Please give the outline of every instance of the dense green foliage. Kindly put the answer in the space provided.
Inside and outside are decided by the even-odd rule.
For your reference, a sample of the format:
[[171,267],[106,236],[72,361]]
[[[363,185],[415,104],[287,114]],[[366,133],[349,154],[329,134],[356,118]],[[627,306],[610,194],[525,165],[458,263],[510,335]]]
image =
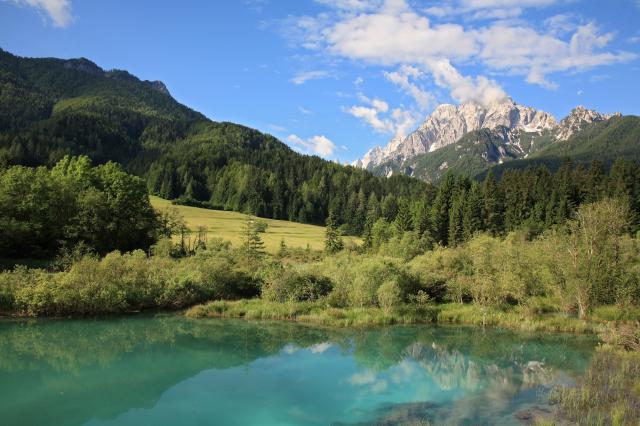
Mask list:
[[612,197],[622,200],[630,210],[630,231],[635,234],[640,228],[640,166],[619,159],[607,174],[602,163],[594,162],[587,168],[566,161],[555,173],[551,173],[544,165],[522,170],[506,170],[499,181],[490,172],[481,183],[448,172],[434,191],[427,191],[418,199],[397,201],[395,197],[386,197],[381,204],[372,199],[366,206],[365,225],[363,235],[366,247],[375,251],[388,252],[386,245],[390,242],[403,242],[394,246],[408,258],[436,243],[444,246],[461,244],[480,232],[487,232],[493,236],[500,236],[519,229],[527,229],[530,238],[546,230],[565,225],[567,220],[573,218],[581,205]]
[[178,309],[211,299],[230,299],[255,296],[258,292],[255,283],[247,273],[237,269],[233,260],[228,257],[215,255],[215,251],[204,253],[178,261],[162,256],[147,257],[142,250],[123,255],[115,251],[100,259],[87,255],[74,262],[67,271],[55,273],[21,268],[0,274],[0,312],[17,312],[33,316],[88,315],[129,312],[147,309]]
[[[265,302],[292,304],[306,303],[306,313],[323,316],[326,309],[353,313],[380,310],[382,321],[390,321],[398,311],[404,322],[455,321],[534,328],[584,330],[589,325],[566,318],[567,314],[583,320],[595,316],[602,319],[609,315],[598,307],[615,305],[622,317],[637,317],[640,300],[640,243],[627,232],[628,206],[620,200],[607,199],[581,206],[567,226],[546,232],[532,241],[524,230],[509,233],[506,237],[478,234],[468,241],[451,247],[438,246],[431,250],[413,248],[413,256],[406,256],[407,239],[390,239],[378,255],[363,247],[348,246],[340,253],[323,255],[304,250],[283,248],[276,256],[247,256],[247,247],[235,249],[219,240],[201,241],[189,251],[180,250],[182,243],[162,239],[151,250],[155,255],[149,258],[141,251],[125,255],[113,253],[100,260],[90,256],[80,257],[62,272],[17,269],[0,275],[0,311],[35,315],[90,314],[156,308],[179,308],[212,299],[224,300],[261,295]],[[539,315],[557,315],[543,323],[536,322]],[[432,308],[433,303],[450,303],[448,309]]]
[[378,178],[365,171],[336,164],[316,157],[300,155],[273,137],[233,123],[215,123],[176,102],[159,82],[141,81],[124,71],[104,71],[86,59],[72,60],[20,58],[0,50],[0,165],[52,166],[66,155],[87,155],[97,164],[113,160],[121,164],[125,170],[146,179],[150,192],[166,199],[178,199],[183,203],[244,212],[264,217],[323,225],[330,209],[334,211],[339,223],[347,223],[356,234],[362,231],[361,215],[356,215],[358,207],[372,195],[379,200],[389,194],[410,198],[417,197],[424,187],[423,183],[404,177],[390,179]]
[[34,168],[15,166],[0,171],[0,257],[18,258],[55,257],[62,248],[70,249],[80,244],[86,249],[102,254],[115,250],[130,251],[136,249],[146,249],[155,242],[157,236],[161,231],[161,224],[150,204],[145,184],[140,178],[127,174],[116,163],[107,163],[94,168],[87,157],[72,158],[65,157],[50,170],[44,167]]

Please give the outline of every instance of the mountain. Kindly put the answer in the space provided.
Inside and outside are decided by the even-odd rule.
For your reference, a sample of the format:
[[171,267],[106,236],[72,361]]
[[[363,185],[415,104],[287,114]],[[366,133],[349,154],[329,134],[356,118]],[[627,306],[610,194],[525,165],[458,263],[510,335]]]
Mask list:
[[[557,170],[568,157],[576,164],[588,164],[595,160],[599,161],[606,167],[611,166],[617,159],[621,158],[630,162],[640,162],[640,117],[615,114],[606,119],[587,124],[583,123],[581,129],[564,141],[557,141],[532,154],[526,158],[505,162],[491,168],[496,175],[501,175],[504,170],[511,169],[522,169],[538,165],[543,165],[552,170]],[[487,169],[477,175],[482,176]]]
[[[563,143],[578,135],[592,124],[605,122],[621,114],[604,115],[580,106],[576,108],[565,118],[558,123],[550,114],[517,104],[510,99],[484,107],[471,102],[456,107],[451,105],[440,105],[421,127],[399,143],[395,140],[383,149],[374,148],[375,156],[367,155],[357,164],[379,175],[405,174],[432,182],[437,181],[448,171],[473,177],[482,173],[492,166],[515,160],[528,158],[552,145]],[[572,155],[570,151],[565,151],[565,155]]]
[[510,98],[485,106],[472,102],[464,103],[458,106],[447,104],[439,105],[418,129],[402,140],[394,139],[383,149],[374,149],[383,155],[364,157],[357,165],[368,169],[372,169],[385,163],[391,162],[402,167],[403,163],[418,155],[428,153],[449,145],[457,141],[470,132],[482,129],[491,129],[504,128],[503,135],[509,141],[517,145],[521,134],[533,133],[538,134],[555,126],[557,122],[550,114],[517,104]]
[[388,179],[377,177],[364,170],[336,164],[317,157],[298,154],[273,136],[234,123],[216,122],[176,101],[162,82],[144,81],[123,70],[105,70],[88,59],[22,58],[0,49],[0,168],[8,165],[51,166],[66,155],[87,155],[97,164],[113,161],[120,163],[125,170],[145,178],[150,192],[161,197],[206,206],[250,213],[272,218],[322,224],[331,208],[340,223],[348,223],[356,232],[362,229],[364,203],[372,197],[378,200],[391,193],[398,197],[414,197],[424,189],[424,183],[402,176]]

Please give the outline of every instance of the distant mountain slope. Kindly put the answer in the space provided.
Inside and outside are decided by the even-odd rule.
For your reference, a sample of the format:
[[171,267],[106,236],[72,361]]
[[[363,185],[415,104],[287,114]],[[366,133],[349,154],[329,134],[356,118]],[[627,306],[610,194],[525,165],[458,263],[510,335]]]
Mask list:
[[549,145],[525,159],[520,159],[503,163],[493,168],[494,172],[499,175],[506,169],[523,169],[535,165],[544,165],[553,170],[557,169],[565,159],[570,158],[573,162],[586,164],[596,160],[600,161],[607,167],[620,157],[628,161],[640,162],[640,117],[634,116],[616,116],[607,120],[590,124],[565,141],[559,141]]
[[511,98],[505,98],[486,106],[473,102],[462,103],[458,106],[447,104],[439,105],[420,127],[405,138],[395,138],[384,148],[376,147],[366,153],[362,160],[356,161],[354,165],[368,169],[374,169],[384,163],[402,167],[407,162],[419,155],[430,153],[457,142],[466,135],[472,132],[483,129],[494,130],[499,129],[505,141],[518,145],[521,136],[532,134],[537,135],[556,126],[556,118],[545,112],[529,107],[517,104]]
[[[607,127],[604,123],[617,123],[620,115],[604,115],[580,106],[576,108],[561,122],[550,127],[543,126],[537,131],[526,131],[531,129],[497,126],[475,130],[466,133],[456,141],[427,153],[411,156],[401,162],[391,159],[371,169],[375,174],[388,176],[401,173],[422,179],[429,182],[436,182],[448,171],[472,177],[482,174],[491,167],[506,164],[502,167],[518,166],[510,163],[519,159],[522,164],[545,155],[550,165],[562,163],[562,157],[569,156],[580,162],[588,162],[594,159],[604,159],[605,163],[620,156],[633,156],[640,151],[637,140],[634,144],[634,133],[631,127],[619,128],[615,136],[602,136],[609,142],[607,147],[601,147],[602,141],[591,141],[596,133]],[[544,123],[555,122],[550,119]]]
[[181,198],[186,202],[202,203],[219,208],[247,212],[273,218],[323,224],[330,208],[335,211],[340,222],[350,224],[352,230],[361,231],[366,201],[373,197],[380,202],[388,193],[398,197],[415,197],[425,186],[419,181],[399,176],[392,179],[379,178],[364,170],[343,166],[315,157],[298,154],[274,137],[237,124],[215,122],[177,102],[161,82],[142,81],[125,71],[118,70],[106,71],[87,59],[22,58],[0,50],[0,164],[51,165],[66,155],[87,155],[97,163],[116,160],[127,170],[146,178],[151,192],[169,199]]

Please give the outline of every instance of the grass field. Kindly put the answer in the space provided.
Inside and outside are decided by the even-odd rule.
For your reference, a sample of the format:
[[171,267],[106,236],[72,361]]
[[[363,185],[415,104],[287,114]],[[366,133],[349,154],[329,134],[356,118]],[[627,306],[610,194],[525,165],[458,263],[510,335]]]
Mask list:
[[[186,206],[174,205],[169,201],[151,195],[150,199],[154,209],[163,210],[172,207],[177,208],[189,227],[194,230],[200,225],[207,229],[209,238],[216,237],[230,241],[234,247],[239,247],[246,217],[243,213],[206,209]],[[261,235],[267,250],[273,253],[277,251],[280,245],[280,241],[284,239],[287,246],[292,247],[306,248],[308,243],[313,250],[324,250],[325,227],[279,220],[261,219],[268,223],[267,231]],[[346,237],[345,242],[351,240],[357,241],[357,239]]]

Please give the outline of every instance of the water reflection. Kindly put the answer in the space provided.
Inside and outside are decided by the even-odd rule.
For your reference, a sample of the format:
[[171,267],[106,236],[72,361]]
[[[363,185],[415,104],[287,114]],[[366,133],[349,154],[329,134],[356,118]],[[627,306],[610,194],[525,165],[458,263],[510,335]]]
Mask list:
[[504,331],[485,331],[469,328],[394,327],[365,330],[334,330],[294,324],[255,323],[246,321],[192,320],[171,316],[118,319],[58,321],[0,321],[0,409],[3,424],[250,424],[414,424],[420,418],[436,424],[517,424],[515,413],[542,403],[545,389],[556,383],[570,380],[585,370],[595,342],[589,337],[521,335]]

